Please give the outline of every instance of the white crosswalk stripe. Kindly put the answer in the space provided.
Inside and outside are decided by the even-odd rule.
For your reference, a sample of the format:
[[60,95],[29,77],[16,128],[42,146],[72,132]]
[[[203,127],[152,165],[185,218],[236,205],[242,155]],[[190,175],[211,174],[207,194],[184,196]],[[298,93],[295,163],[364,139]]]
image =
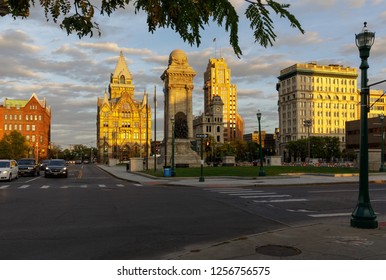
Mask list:
[[25,189],[31,186],[29,185],[23,185],[18,188],[20,189]]
[[4,186],[0,186],[0,189],[5,189],[9,187],[9,185],[2,185]]
[[43,189],[47,189],[51,187],[48,185],[44,185],[39,188]]
[[291,195],[275,195],[270,194],[266,195],[252,196],[239,196],[242,198],[256,198],[254,199],[259,198],[274,198],[287,197],[291,197]]
[[98,184],[98,187],[103,188],[105,188],[107,186],[103,184]]
[[273,199],[275,200],[253,200],[254,202],[259,203],[275,203],[292,202],[296,202],[309,201],[306,199],[282,199],[277,200]]
[[295,202],[308,201],[307,199],[299,198],[294,198],[289,194],[278,194],[275,192],[267,192],[260,190],[245,188],[223,187],[225,188],[214,187],[210,188],[206,187],[208,188],[203,188],[203,190],[211,192],[218,193],[235,197],[239,197],[245,199],[252,199],[253,202],[258,203],[274,203]]

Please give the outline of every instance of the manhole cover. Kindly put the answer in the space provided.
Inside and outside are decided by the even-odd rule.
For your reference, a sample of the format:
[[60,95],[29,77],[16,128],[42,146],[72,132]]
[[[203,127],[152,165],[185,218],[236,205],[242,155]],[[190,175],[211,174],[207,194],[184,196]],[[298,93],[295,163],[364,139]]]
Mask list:
[[294,247],[279,245],[266,245],[264,246],[256,247],[256,252],[262,254],[271,256],[286,257],[293,256],[301,254],[300,250]]

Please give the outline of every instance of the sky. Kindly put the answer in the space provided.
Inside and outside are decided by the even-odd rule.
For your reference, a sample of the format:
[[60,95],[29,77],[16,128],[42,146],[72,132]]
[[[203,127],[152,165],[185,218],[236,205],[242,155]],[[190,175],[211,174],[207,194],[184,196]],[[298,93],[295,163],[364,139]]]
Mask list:
[[[45,97],[52,110],[51,131],[51,142],[63,148],[76,144],[96,147],[96,124],[97,98],[102,97],[109,84],[110,75],[114,70],[121,50],[124,55],[135,84],[135,99],[142,100],[145,91],[149,93],[154,118],[153,94],[155,85],[157,92],[157,140],[163,140],[163,84],[160,77],[167,68],[169,55],[174,49],[185,50],[190,64],[196,72],[193,94],[193,114],[198,115],[203,112],[203,75],[210,58],[223,56],[231,71],[231,82],[237,86],[238,98],[238,112],[244,118],[246,134],[259,130],[256,115],[258,109],[262,112],[261,129],[273,133],[278,124],[277,95],[276,84],[281,70],[296,63],[316,62],[320,64],[336,64],[358,68],[360,64],[359,52],[355,44],[355,34],[360,33],[366,20],[369,31],[375,32],[375,42],[370,52],[368,76],[370,83],[386,80],[386,0],[296,0],[278,1],[291,4],[290,10],[300,22],[306,34],[290,27],[288,20],[272,15],[277,36],[274,46],[265,48],[254,42],[253,33],[244,15],[247,4],[245,0],[231,0],[239,13],[239,42],[243,55],[238,59],[229,44],[229,33],[213,22],[204,28],[200,47],[192,46],[182,40],[177,33],[169,29],[159,29],[152,34],[148,32],[145,13],[135,14],[130,7],[113,13],[110,17],[97,15],[95,19],[99,24],[102,34],[79,39],[76,34],[69,35],[51,20],[47,22],[40,7],[33,8],[28,19],[14,19],[10,16],[0,17],[0,103],[4,104],[4,99],[29,99],[34,92],[41,101]],[[386,90],[386,83],[376,88]]]

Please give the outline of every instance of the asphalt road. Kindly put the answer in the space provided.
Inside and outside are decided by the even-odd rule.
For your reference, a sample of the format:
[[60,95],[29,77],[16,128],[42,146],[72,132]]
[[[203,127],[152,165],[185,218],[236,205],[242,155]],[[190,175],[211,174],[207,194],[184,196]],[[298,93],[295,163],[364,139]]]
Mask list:
[[93,165],[76,165],[70,167],[69,178],[22,177],[12,182],[0,182],[0,259],[156,259],[164,254],[179,250],[189,244],[219,241],[244,234],[250,234],[262,229],[278,228],[277,223],[224,203],[222,199],[210,196],[199,188],[189,187],[173,187],[159,186],[145,187],[113,178]]
[[[358,185],[269,187],[247,188],[213,188],[162,186],[144,186],[116,179],[95,166],[91,165],[70,165],[69,178],[22,177],[12,182],[0,182],[0,259],[157,259],[195,244],[219,242],[246,235],[303,223],[316,223],[322,219],[344,219],[349,223],[349,216],[355,206],[358,192]],[[374,211],[385,213],[386,190],[385,185],[370,185]]]

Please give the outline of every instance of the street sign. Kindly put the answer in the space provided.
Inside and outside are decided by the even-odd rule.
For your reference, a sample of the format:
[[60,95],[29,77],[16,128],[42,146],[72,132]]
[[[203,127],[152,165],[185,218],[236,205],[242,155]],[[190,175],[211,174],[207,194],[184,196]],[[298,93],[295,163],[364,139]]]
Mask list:
[[208,134],[196,134],[196,138],[208,138]]

